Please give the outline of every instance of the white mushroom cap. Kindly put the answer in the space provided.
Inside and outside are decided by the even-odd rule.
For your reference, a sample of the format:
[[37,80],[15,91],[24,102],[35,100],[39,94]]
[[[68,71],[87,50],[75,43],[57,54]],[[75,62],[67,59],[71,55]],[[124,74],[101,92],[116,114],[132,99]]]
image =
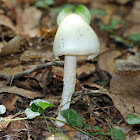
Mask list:
[[58,29],[54,40],[53,51],[55,56],[58,57],[62,55],[76,56],[79,55],[90,55],[89,58],[90,59],[91,59],[97,56],[100,48],[98,38],[95,32],[81,16],[76,14],[70,14],[63,19]]

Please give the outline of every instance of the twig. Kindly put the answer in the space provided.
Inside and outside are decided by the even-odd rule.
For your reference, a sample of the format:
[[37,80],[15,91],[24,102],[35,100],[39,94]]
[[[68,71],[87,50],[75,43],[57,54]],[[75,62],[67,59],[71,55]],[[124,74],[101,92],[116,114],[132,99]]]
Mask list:
[[90,100],[99,108],[109,116],[111,115],[105,110],[101,107],[92,99]]
[[43,116],[48,129],[48,130],[51,135],[51,130],[49,126],[48,122],[45,117],[45,115],[46,114],[42,113]]
[[81,95],[89,95],[98,96],[102,96],[104,94],[108,94],[108,91],[106,89],[102,88],[101,88],[97,90],[93,90],[87,89],[85,91],[81,90],[83,91],[78,91],[74,92],[74,93],[73,97]]
[[64,62],[62,61],[52,61],[54,62],[49,62],[45,64],[41,65],[38,66],[32,69],[27,70],[19,73],[13,74],[15,75],[1,74],[0,75],[0,79],[6,79],[8,83],[10,80],[11,82],[12,75],[14,80],[15,79],[16,79],[22,76],[29,75],[34,72],[39,71],[37,70],[42,70],[48,68],[50,68],[52,66],[63,66],[64,64]]

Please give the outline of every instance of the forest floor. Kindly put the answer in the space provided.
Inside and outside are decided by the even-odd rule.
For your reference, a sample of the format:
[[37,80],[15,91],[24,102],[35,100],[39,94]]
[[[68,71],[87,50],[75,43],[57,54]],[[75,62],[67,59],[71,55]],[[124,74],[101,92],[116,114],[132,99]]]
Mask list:
[[[90,10],[91,16],[91,26],[94,30],[99,38],[101,48],[98,57],[94,60],[87,60],[87,56],[77,56],[77,73],[76,90],[73,95],[70,108],[76,111],[84,120],[84,126],[80,128],[81,132],[69,125],[65,125],[60,128],[56,126],[55,121],[48,119],[48,123],[51,130],[50,133],[45,121],[45,120],[37,117],[34,119],[28,120],[0,122],[0,140],[42,140],[51,133],[56,132],[61,132],[67,135],[73,140],[88,140],[92,139],[105,140],[115,140],[119,139],[134,140],[140,140],[140,70],[140,48],[140,0],[83,0],[1,0],[0,3],[0,104],[6,106],[6,113],[0,116],[5,120],[19,119],[26,117],[24,110],[29,107],[31,101],[38,98],[46,100],[55,105],[55,107],[46,108],[45,116],[56,118],[61,100],[61,96],[63,87],[63,63],[64,57],[60,57],[61,61],[57,63],[53,53],[53,43],[57,28],[56,19],[59,12],[65,7],[71,8],[75,9],[79,4],[83,4]],[[137,117],[138,121],[131,126],[127,120],[130,114]],[[82,131],[86,132],[87,135],[82,133]],[[125,138],[121,136],[125,134]]]

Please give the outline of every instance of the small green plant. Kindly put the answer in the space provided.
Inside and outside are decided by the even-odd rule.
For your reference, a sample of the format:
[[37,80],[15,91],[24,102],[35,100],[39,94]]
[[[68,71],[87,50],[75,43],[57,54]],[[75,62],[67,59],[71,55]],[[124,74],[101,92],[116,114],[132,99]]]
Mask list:
[[140,42],[140,33],[136,33],[138,34],[134,34],[126,36],[126,38],[134,42],[134,43],[139,42]]
[[66,109],[68,110],[63,110],[60,112],[63,117],[66,118],[66,122],[70,125],[78,127],[80,127],[80,128],[84,126],[84,121],[82,117],[78,114],[77,113],[77,112],[72,109]]
[[122,24],[124,24],[126,22],[123,20],[112,19],[109,25],[100,25],[100,29],[103,30],[109,31],[113,31],[117,25]]
[[[110,129],[112,130],[108,130],[107,134],[103,129],[98,126],[92,126],[89,124],[84,124],[84,120],[77,112],[72,109],[69,109],[61,111],[61,115],[66,118],[66,122],[64,122],[55,118],[48,117],[44,115],[43,114],[46,110],[45,109],[49,107],[54,107],[54,105],[49,103],[48,101],[40,99],[38,99],[30,102],[30,108],[27,108],[25,111],[25,113],[27,117],[23,118],[13,119],[6,120],[2,119],[2,117],[0,118],[1,122],[14,121],[25,120],[30,119],[34,119],[35,117],[48,119],[51,120],[60,121],[74,128],[84,134],[87,135],[92,138],[94,134],[94,136],[100,135],[108,137],[108,136],[111,137],[113,136],[114,140],[124,140],[125,137],[123,131],[119,129],[113,128]],[[47,125],[49,131],[50,128],[52,131],[52,133],[58,132],[54,127],[50,125],[49,126],[47,122],[46,121]],[[6,109],[5,106],[1,105],[0,106],[0,110],[1,114],[5,113]],[[44,116],[40,116],[41,114]],[[94,133],[93,132],[94,129]],[[50,132],[51,134],[51,131]]]
[[40,99],[35,99],[37,100],[32,100],[34,101],[30,102],[30,108],[27,108],[25,111],[26,116],[30,119],[32,119],[36,117],[36,116],[40,116],[42,114],[46,111],[46,108],[51,107],[55,107],[55,105],[50,104],[48,101]]
[[40,8],[44,8],[48,10],[50,8],[48,7],[54,4],[54,0],[36,0],[35,4],[36,6],[36,7]]
[[95,9],[91,9],[90,12],[91,15],[100,16],[108,15],[107,14],[107,12],[103,10],[96,8]]
[[140,124],[140,117],[137,116],[132,114],[129,114],[126,119],[126,122],[129,124]]

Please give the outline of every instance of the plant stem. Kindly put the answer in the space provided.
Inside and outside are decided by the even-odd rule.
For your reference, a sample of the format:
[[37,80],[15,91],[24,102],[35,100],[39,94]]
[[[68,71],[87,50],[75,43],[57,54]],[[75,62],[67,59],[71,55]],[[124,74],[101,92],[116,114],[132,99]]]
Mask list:
[[48,121],[47,121],[44,113],[42,113],[43,116],[48,129],[48,130],[51,135],[51,131],[49,126]]
[[28,118],[26,116],[25,118],[21,118],[13,119],[2,120],[2,122],[6,122],[10,121],[10,122],[14,121],[27,120]]
[[[67,123],[61,120],[54,118],[45,116],[46,119],[50,119],[55,121],[59,121],[77,130],[84,134],[90,136],[88,137],[93,137],[91,135],[87,134],[88,133],[79,128],[74,126],[70,125]],[[43,118],[45,117],[39,116],[39,118]]]

